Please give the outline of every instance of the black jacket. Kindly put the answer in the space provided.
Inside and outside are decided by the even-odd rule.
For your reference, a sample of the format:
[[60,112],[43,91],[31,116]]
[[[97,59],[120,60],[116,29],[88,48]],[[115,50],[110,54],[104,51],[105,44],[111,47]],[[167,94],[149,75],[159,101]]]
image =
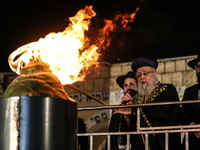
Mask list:
[[[182,107],[182,124],[185,125],[189,125],[191,123],[200,124],[200,103],[195,103],[193,104],[183,104]],[[199,83],[186,89],[184,94],[183,101],[193,100],[197,100],[198,98],[198,91],[200,87]],[[199,150],[200,148],[200,139],[195,136],[194,136],[193,132],[189,132],[189,149],[194,150]],[[185,138],[183,141],[183,148],[185,145]]]
[[[131,122],[130,129],[126,124],[124,118],[124,116],[120,114],[116,114],[112,115],[109,127],[108,132],[119,132],[119,126],[121,122],[121,132],[135,131],[135,119],[132,114],[131,117]],[[113,150],[118,150],[118,143],[117,143],[119,135],[112,135],[110,141],[111,141],[111,145],[110,149]],[[126,145],[126,137],[127,136],[123,135],[121,136],[123,145]],[[133,135],[131,135],[130,138],[130,143],[133,143]],[[107,150],[107,143],[106,141],[105,150]]]
[[[89,144],[88,137],[86,136],[79,136],[78,139],[78,146],[80,146],[80,150],[88,150],[89,148]],[[78,117],[78,133],[87,133],[85,126],[84,121],[83,119]]]
[[[141,127],[147,127],[147,121],[145,121],[144,116],[144,114],[147,120],[148,120],[152,127],[161,126],[169,126],[180,125],[181,123],[181,113],[180,106],[178,105],[164,105],[162,106],[148,106],[142,107],[142,110],[140,115]],[[179,101],[178,93],[177,92],[175,87],[171,84],[161,84],[161,86],[165,86],[165,90],[159,91],[157,96],[155,96],[154,100],[147,103],[166,102],[172,102]],[[149,134],[149,144],[150,150],[165,150],[165,134]],[[181,148],[181,144],[180,133],[170,133],[169,136],[169,150],[180,150]],[[141,135],[136,135],[135,140],[135,144],[134,150],[144,150],[144,144]],[[144,134],[143,137],[144,139]]]

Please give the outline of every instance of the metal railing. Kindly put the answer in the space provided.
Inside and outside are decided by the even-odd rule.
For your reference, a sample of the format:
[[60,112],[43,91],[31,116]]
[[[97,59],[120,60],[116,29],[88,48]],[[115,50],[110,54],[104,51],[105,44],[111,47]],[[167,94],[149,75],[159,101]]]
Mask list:
[[164,133],[165,135],[165,150],[168,150],[168,141],[169,141],[168,137],[170,133],[185,133],[185,150],[189,150],[189,142],[188,144],[189,139],[188,134],[189,132],[193,132],[200,131],[200,125],[188,125],[170,126],[150,127],[141,127],[140,124],[140,107],[154,106],[167,105],[178,105],[196,103],[200,103],[200,100],[192,100],[188,101],[183,101],[171,102],[151,103],[140,104],[122,105],[118,105],[102,106],[88,107],[84,107],[78,108],[78,111],[95,110],[109,109],[124,108],[137,107],[137,130],[133,132],[112,132],[92,133],[78,134],[78,136],[88,136],[90,140],[90,150],[93,150],[93,137],[96,136],[107,136],[107,150],[110,150],[110,136],[113,135],[126,135],[127,137],[127,150],[130,150],[130,135],[143,134],[145,138],[145,150],[148,150],[148,135],[151,134],[155,134]]

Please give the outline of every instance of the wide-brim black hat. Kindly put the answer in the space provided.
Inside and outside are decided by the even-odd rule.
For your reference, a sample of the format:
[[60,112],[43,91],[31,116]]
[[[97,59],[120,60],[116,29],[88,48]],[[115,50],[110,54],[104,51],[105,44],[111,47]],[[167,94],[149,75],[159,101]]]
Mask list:
[[119,76],[116,80],[117,84],[123,89],[125,79],[128,78],[132,78],[136,80],[137,82],[136,76],[135,78],[135,73],[131,71],[130,71],[125,75]]
[[195,69],[195,65],[198,64],[196,63],[200,61],[200,53],[197,58],[192,60],[187,63],[190,68]]
[[151,57],[145,57],[147,56],[143,57],[139,57],[133,60],[131,65],[131,69],[136,73],[137,69],[141,67],[148,66],[152,67],[156,69],[157,69],[158,65],[158,64],[157,60]]

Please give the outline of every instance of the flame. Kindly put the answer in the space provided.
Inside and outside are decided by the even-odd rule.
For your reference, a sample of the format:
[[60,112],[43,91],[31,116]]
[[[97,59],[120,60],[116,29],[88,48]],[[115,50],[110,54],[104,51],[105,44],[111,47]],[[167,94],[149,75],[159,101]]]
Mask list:
[[[128,30],[132,29],[128,26],[126,25],[130,22],[134,22],[133,21],[135,18],[136,13],[139,11],[139,6],[137,7],[135,12],[131,14],[126,13],[124,14],[118,14],[114,16],[116,17],[112,20],[110,20],[104,19],[105,26],[101,29],[98,39],[99,41],[98,45],[99,49],[104,49],[110,45],[110,41],[111,42],[113,37],[112,33],[117,32],[118,32],[122,29],[123,30]],[[120,20],[120,26],[118,23]]]
[[34,61],[40,61],[45,63],[50,66],[50,70],[51,70],[53,74],[57,76],[63,85],[66,84],[70,84],[76,81],[80,81],[84,79],[84,74],[80,75],[79,73],[83,68],[86,70],[94,63],[98,60],[100,54],[97,52],[98,46],[92,45],[88,48],[84,50],[84,44],[87,40],[84,35],[84,32],[88,30],[90,23],[91,18],[95,16],[96,14],[92,8],[92,6],[87,6],[83,9],[79,10],[75,16],[68,18],[71,22],[67,28],[62,32],[54,33],[50,33],[44,38],[40,38],[37,42],[33,42],[23,46],[14,51],[9,57],[8,61],[11,69],[18,74],[20,74],[21,69],[25,68],[29,62]]
[[132,22],[136,13],[139,9],[139,6],[133,14],[120,14],[116,15],[114,20],[110,20],[104,19],[105,25],[100,31],[97,42],[95,45],[84,45],[89,43],[89,39],[85,37],[84,32],[89,30],[90,21],[92,17],[97,16],[92,6],[87,6],[83,9],[79,10],[75,16],[68,18],[71,22],[67,28],[62,32],[54,33],[50,33],[44,38],[40,38],[37,42],[33,42],[20,47],[12,53],[10,55],[8,59],[9,64],[11,69],[18,74],[20,74],[21,70],[27,66],[31,62],[37,61],[42,62],[48,65],[53,74],[56,75],[63,85],[67,84],[71,84],[76,81],[83,81],[87,71],[92,65],[96,63],[99,58],[100,54],[96,50],[104,49],[109,46],[111,41],[113,37],[112,33],[117,31],[119,28],[117,22],[121,21],[120,24],[121,24],[120,28],[127,30],[131,29],[127,27],[127,22]]

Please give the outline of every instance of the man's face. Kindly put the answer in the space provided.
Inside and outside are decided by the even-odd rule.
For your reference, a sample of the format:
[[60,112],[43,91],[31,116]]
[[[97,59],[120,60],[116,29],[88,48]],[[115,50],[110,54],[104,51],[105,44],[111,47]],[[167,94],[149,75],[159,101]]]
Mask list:
[[124,93],[126,93],[128,89],[133,89],[133,87],[137,86],[136,80],[132,78],[128,78],[130,77],[126,78],[124,81],[124,83],[123,90],[124,88]]
[[198,83],[200,83],[200,60],[199,62],[197,62],[196,66],[195,69],[196,67],[196,71],[197,79]]
[[138,69],[137,70],[136,76],[138,80],[138,92],[141,91],[143,91],[139,94],[145,95],[152,91],[157,80],[157,73],[154,68],[147,66],[143,66],[145,67],[141,67]]

